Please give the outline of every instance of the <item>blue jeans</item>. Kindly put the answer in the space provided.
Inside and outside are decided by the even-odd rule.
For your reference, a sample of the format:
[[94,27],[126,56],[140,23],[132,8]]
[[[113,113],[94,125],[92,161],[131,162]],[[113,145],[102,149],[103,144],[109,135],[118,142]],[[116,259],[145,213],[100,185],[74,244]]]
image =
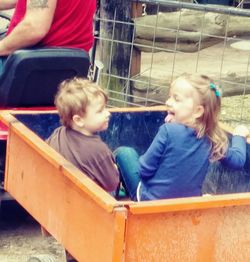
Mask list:
[[129,195],[130,198],[135,201],[137,200],[136,195],[138,185],[140,181],[139,172],[139,156],[137,152],[132,148],[123,146],[116,149],[114,153],[115,159],[120,172],[121,178],[121,180],[125,189]]
[[0,77],[1,75],[2,74],[5,62],[7,59],[7,57],[0,57]]

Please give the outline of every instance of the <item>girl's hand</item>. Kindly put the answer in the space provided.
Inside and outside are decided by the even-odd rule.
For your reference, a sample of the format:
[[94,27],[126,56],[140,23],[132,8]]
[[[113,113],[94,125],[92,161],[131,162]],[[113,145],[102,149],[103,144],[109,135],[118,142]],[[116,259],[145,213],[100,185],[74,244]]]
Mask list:
[[246,137],[250,134],[249,130],[246,126],[242,125],[238,125],[240,126],[236,126],[236,128],[234,130],[233,135],[236,135]]
[[167,123],[169,122],[168,117],[168,115],[167,115],[164,120],[166,124]]
[[168,113],[164,120],[166,124],[167,123],[174,122],[174,119],[173,114],[169,113]]

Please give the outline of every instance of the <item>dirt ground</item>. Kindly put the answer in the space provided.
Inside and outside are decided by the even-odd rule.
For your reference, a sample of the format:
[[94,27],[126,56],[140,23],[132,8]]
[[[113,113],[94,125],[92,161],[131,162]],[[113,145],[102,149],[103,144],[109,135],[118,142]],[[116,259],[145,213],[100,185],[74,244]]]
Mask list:
[[65,262],[65,255],[63,247],[51,236],[45,237],[41,235],[40,226],[36,221],[23,210],[13,201],[7,201],[2,204],[0,220],[0,262],[26,262],[33,256],[50,258],[50,260],[45,260],[48,262]]

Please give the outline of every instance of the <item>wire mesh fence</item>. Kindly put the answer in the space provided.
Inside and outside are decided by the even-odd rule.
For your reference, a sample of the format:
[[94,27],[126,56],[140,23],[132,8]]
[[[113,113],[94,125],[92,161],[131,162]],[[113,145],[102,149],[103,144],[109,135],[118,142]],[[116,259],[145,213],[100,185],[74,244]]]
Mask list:
[[250,10],[220,5],[207,5],[199,4],[195,1],[171,1],[161,0],[133,1],[129,0],[119,1],[109,1],[101,0],[100,15],[96,17],[99,27],[99,34],[95,37],[99,47],[95,59],[100,59],[104,64],[101,80],[102,86],[108,89],[110,94],[110,105],[115,106],[145,106],[165,103],[170,82],[179,75],[185,72],[193,73],[195,72],[209,75],[222,87],[224,95],[224,107],[223,111],[225,120],[239,121],[250,123],[249,101],[250,85],[249,78],[250,44],[250,32],[249,28],[250,20]]

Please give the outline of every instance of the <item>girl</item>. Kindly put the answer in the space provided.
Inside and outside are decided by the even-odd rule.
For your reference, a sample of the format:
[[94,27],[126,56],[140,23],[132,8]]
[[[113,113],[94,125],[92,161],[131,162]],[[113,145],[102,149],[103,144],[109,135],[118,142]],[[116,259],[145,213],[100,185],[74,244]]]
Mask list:
[[230,148],[226,134],[220,128],[218,122],[218,118],[221,106],[221,91],[208,76],[200,75],[184,74],[178,78],[171,84],[169,97],[166,103],[168,109],[168,113],[165,119],[166,123],[162,125],[152,143],[144,155],[139,158],[138,154],[132,148],[124,147],[118,148],[115,153],[116,159],[125,188],[132,200],[149,200],[170,198],[196,196],[200,196],[203,182],[207,173],[209,162],[219,161],[231,168],[235,169],[239,169],[243,167],[246,159],[246,138],[249,132],[245,126],[239,126],[235,129],[232,140],[232,145]]

